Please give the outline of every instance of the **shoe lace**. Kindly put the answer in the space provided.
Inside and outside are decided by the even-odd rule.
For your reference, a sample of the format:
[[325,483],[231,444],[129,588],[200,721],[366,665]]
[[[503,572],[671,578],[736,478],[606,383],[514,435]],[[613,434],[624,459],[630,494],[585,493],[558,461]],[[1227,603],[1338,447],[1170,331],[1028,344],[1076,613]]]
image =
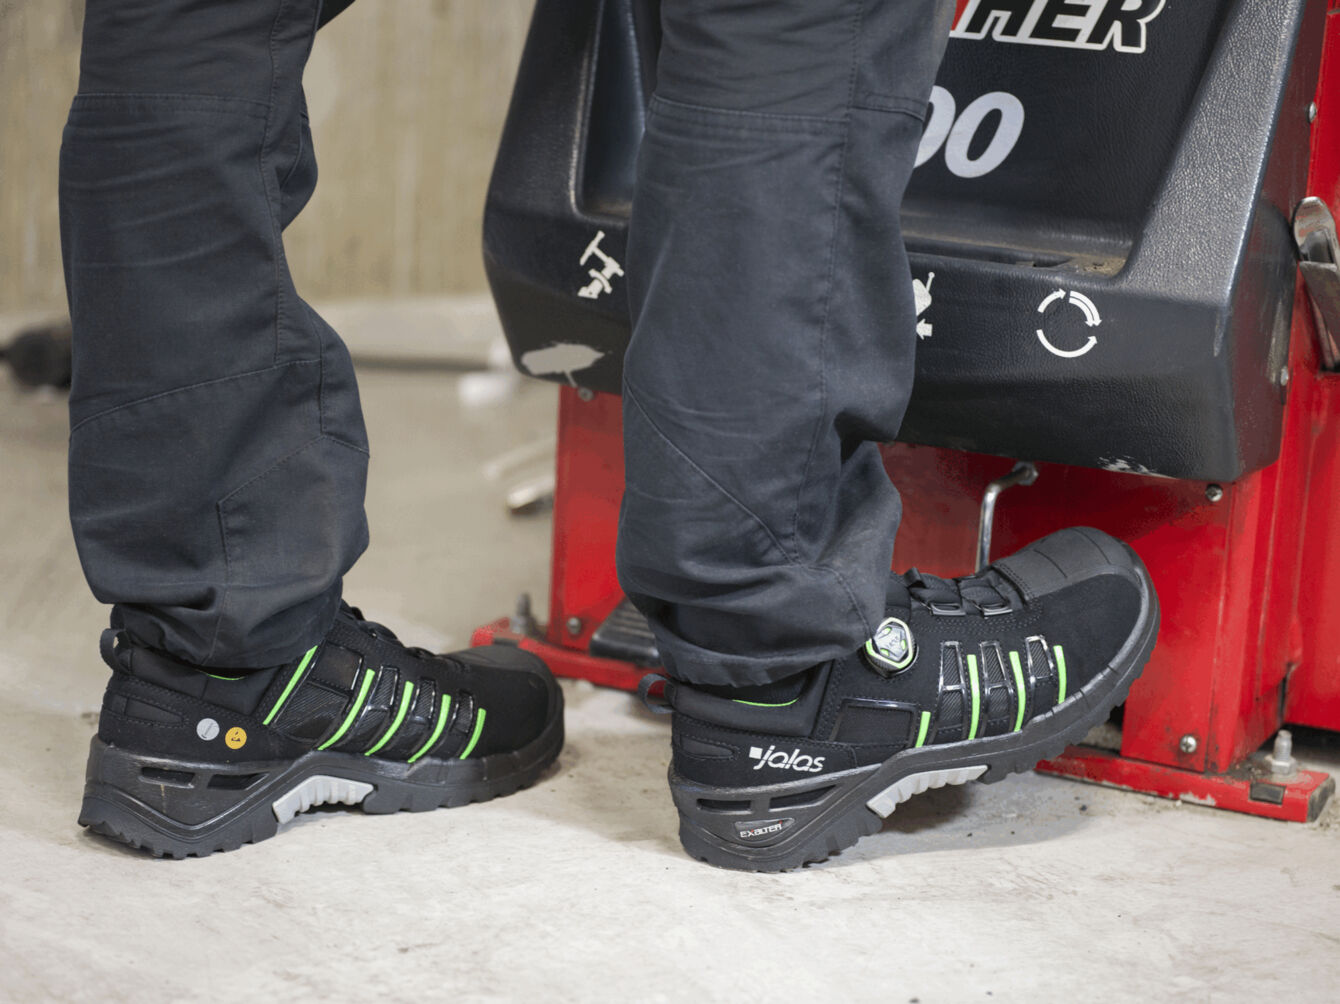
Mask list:
[[1009,613],[1022,605],[1021,597],[1011,584],[995,570],[989,568],[982,572],[953,579],[947,579],[912,568],[903,577],[903,584],[907,591],[910,604],[916,604],[938,615],[964,615],[976,613],[987,616]]
[[384,625],[367,619],[362,613],[360,609],[342,601],[341,606],[341,612],[357,622],[361,629],[372,637],[392,641],[412,654],[423,659],[440,659],[444,657],[423,648],[415,646],[408,646],[401,642],[393,631]]

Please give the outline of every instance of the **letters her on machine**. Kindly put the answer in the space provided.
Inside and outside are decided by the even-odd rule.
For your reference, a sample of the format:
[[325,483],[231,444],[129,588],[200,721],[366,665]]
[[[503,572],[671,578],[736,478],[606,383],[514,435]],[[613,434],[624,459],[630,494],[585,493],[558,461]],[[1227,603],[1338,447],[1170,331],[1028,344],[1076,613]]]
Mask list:
[[1147,26],[1163,9],[1165,0],[967,0],[951,33],[951,37],[977,39],[989,37],[996,41],[1102,50],[1110,47],[1120,52],[1145,52]]

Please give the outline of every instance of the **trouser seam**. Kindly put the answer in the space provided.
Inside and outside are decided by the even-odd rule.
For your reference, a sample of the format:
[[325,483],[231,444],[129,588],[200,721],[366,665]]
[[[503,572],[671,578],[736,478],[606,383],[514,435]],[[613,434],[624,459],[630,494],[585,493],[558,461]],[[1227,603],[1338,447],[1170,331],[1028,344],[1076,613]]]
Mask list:
[[[305,148],[305,138],[301,127],[303,118],[305,114],[305,100],[299,117],[298,140],[298,150],[293,163],[279,183],[281,195],[284,188],[301,165],[303,152]],[[317,30],[322,3],[318,0],[313,11],[311,29],[307,36],[307,43],[302,62],[304,68],[312,50]],[[299,89],[300,95],[302,88],[302,73],[299,77]]]
[[120,411],[141,405],[151,401],[187,392],[208,386],[257,376],[285,368],[319,363],[319,359],[300,359],[280,363],[259,369],[198,382],[158,392],[102,410],[81,420],[70,429],[69,435],[72,436],[86,425],[102,419]]
[[654,110],[663,117],[726,129],[726,123],[709,121],[713,118],[732,120],[728,128],[764,132],[811,132],[816,134],[833,133],[845,125],[845,116],[826,116],[764,112],[685,102],[655,94],[651,99]]
[[846,164],[850,142],[851,120],[850,108],[855,99],[859,50],[858,43],[864,12],[864,3],[858,0],[852,20],[848,89],[834,200],[825,274],[823,314],[819,334],[819,371],[818,376],[819,410],[796,492],[790,535],[793,546],[799,551],[799,526],[801,510],[810,476],[810,472],[827,419],[827,341],[833,294],[838,236],[841,225],[841,207],[845,192]]
[[226,617],[233,586],[232,564],[229,546],[225,508],[230,499],[273,474],[296,457],[322,442],[332,442],[367,456],[367,451],[353,444],[320,433],[289,452],[266,469],[231,490],[214,504],[218,521],[225,576],[221,598],[209,649],[201,664],[208,665],[213,658]]
[[789,552],[761,517],[712,477],[670,439],[657,425],[638,399],[632,384],[625,376],[623,394],[625,401],[635,407],[654,434],[708,484],[742,511],[762,529],[784,557],[792,564],[799,564],[795,555]]
[[77,93],[72,100],[72,108],[76,109],[83,106],[118,103],[126,99],[180,102],[184,104],[207,103],[250,106],[256,110],[252,117],[263,118],[268,117],[268,105],[261,101],[229,95],[142,91],[94,91]]
[[273,193],[267,175],[267,158],[275,109],[275,101],[278,73],[276,49],[276,40],[280,24],[289,6],[289,0],[280,0],[270,31],[267,45],[270,63],[270,77],[266,116],[258,158],[258,164],[263,190],[266,194],[267,214],[270,220],[273,243],[273,262],[275,297],[274,342],[274,361],[278,363],[281,353],[282,332],[285,312],[283,281],[283,260],[282,233],[276,213],[279,192]]

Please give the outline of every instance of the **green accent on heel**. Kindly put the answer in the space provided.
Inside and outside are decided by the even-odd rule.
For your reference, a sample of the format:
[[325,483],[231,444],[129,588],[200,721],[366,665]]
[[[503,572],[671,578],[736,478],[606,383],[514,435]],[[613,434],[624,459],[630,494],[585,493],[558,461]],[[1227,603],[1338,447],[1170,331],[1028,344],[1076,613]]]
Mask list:
[[465,760],[474,749],[482,733],[486,716],[486,712],[484,708],[480,707],[477,712],[476,720],[474,729],[468,744],[460,755],[459,759]]
[[357,716],[363,705],[376,673],[374,669],[366,669],[360,690],[354,702],[338,730],[316,749],[325,750],[336,742],[343,736]]
[[1065,657],[1061,645],[1055,645],[1054,650],[1057,662],[1058,676],[1058,692],[1057,703],[1058,705],[1066,700],[1067,680],[1067,675]]
[[439,707],[439,711],[435,727],[428,740],[421,748],[408,759],[407,763],[413,763],[426,754],[437,742],[441,735],[446,724],[451,705],[451,695],[443,695]]
[[1019,653],[1012,650],[1009,654],[1015,682],[1018,707],[1014,731],[1020,731],[1023,726],[1025,712],[1026,696],[1024,680]]
[[389,728],[375,744],[362,755],[368,756],[373,755],[387,743],[395,734],[403,722],[411,703],[414,691],[414,683],[406,682],[403,688],[401,701],[396,715]]
[[795,704],[799,699],[798,697],[786,702],[774,703],[757,702],[738,699],[733,699],[733,702],[748,706],[768,708],[777,708],[790,706]]
[[928,731],[931,715],[928,711],[921,711],[920,725],[917,738],[915,743],[914,748],[919,748],[924,744]]
[[284,690],[263,720],[264,725],[270,725],[287,700],[307,668],[319,646],[317,645],[308,650],[301,660],[291,676]]
[[971,715],[968,739],[976,739],[979,721],[980,705],[980,686],[977,657],[968,653],[967,658],[970,676],[971,700]]

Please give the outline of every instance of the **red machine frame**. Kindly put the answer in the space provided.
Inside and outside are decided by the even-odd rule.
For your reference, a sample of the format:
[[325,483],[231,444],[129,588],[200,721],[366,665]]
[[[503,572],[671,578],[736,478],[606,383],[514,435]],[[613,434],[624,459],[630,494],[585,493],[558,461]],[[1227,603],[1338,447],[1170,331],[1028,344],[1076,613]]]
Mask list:
[[[1162,632],[1153,658],[1125,704],[1120,753],[1078,746],[1038,769],[1114,786],[1287,820],[1314,819],[1334,786],[1327,774],[1300,770],[1286,777],[1263,775],[1248,758],[1286,722],[1340,731],[1340,375],[1322,373],[1310,301],[1299,277],[1293,316],[1288,401],[1281,454],[1277,463],[1223,486],[1045,464],[1035,485],[1005,492],[996,509],[994,552],[1003,555],[1050,531],[1082,522],[1127,540],[1147,562],[1162,601]],[[623,471],[619,398],[566,388],[560,394],[549,623],[538,637],[515,635],[505,618],[476,630],[474,645],[505,635],[544,657],[556,673],[627,689],[635,688],[645,669],[587,654],[591,635],[623,598],[615,575],[614,550]],[[884,448],[885,461],[904,498],[905,515],[894,556],[894,568],[917,567],[946,576],[972,569],[980,500],[987,482],[1010,471],[1012,460],[897,443]],[[1340,212],[1340,0],[1331,0],[1312,137],[1308,192]]]

